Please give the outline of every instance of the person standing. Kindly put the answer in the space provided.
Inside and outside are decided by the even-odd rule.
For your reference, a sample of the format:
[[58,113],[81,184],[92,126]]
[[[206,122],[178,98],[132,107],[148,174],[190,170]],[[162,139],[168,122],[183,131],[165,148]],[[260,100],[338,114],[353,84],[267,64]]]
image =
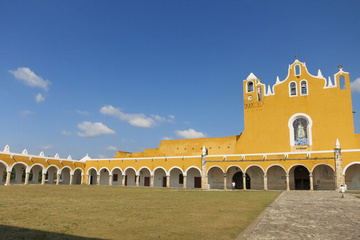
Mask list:
[[233,182],[232,180],[232,190],[236,189],[235,188],[235,184],[236,185],[234,180]]

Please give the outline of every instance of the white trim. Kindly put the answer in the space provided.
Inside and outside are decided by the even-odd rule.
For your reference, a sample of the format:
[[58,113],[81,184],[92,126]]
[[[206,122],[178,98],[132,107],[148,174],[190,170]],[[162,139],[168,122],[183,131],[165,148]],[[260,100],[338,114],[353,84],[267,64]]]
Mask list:
[[59,169],[60,174],[62,174],[62,172],[65,168],[69,169],[69,173],[71,174],[72,170],[69,166],[64,166],[63,168]]
[[290,166],[288,171],[290,175],[290,173],[291,169],[298,166],[302,166],[305,167],[308,171],[310,175],[311,172],[307,166],[303,164],[299,163],[297,163],[295,164]]
[[288,174],[288,172],[285,168],[285,167],[279,164],[273,164],[269,166],[268,166],[265,173],[266,173],[267,176],[268,174],[268,172],[271,167],[277,167],[275,166],[282,168],[284,170],[285,174]]
[[358,160],[357,162],[353,162],[348,164],[347,166],[346,164],[346,168],[345,166],[343,170],[343,175],[347,176],[346,175],[346,170],[353,165],[359,164],[360,166],[360,162]]
[[211,169],[215,168],[219,168],[222,172],[223,173],[225,173],[223,169],[224,168],[219,167],[221,166],[216,165],[212,166],[207,170],[207,175]]
[[[309,85],[307,80],[305,79],[304,79],[299,82],[300,86],[299,90],[300,96],[304,96],[309,95]],[[306,94],[303,94],[302,91],[302,82],[305,82],[306,84]]]
[[326,163],[319,163],[314,166],[313,167],[311,172],[314,172],[314,170],[317,166],[324,165],[330,167],[334,172],[335,174],[335,169],[333,168],[334,167]]
[[183,169],[181,169],[181,168],[177,166],[173,166],[173,167],[169,169],[169,173],[171,176],[171,171],[175,169],[177,169],[181,171],[183,175],[184,173]]
[[111,171],[112,175],[113,174],[115,170],[120,170],[121,174],[125,173],[124,172],[121,168],[116,166],[117,167],[114,167]]
[[295,146],[294,143],[294,133],[293,122],[298,118],[302,117],[307,119],[308,120],[307,131],[308,145],[311,146],[312,144],[312,127],[313,123],[311,117],[308,115],[304,113],[297,113],[293,115],[292,115],[289,120],[288,123],[290,139],[290,146]]
[[238,165],[231,165],[229,166],[228,166],[225,173],[227,173],[230,168],[235,167],[239,168],[242,172],[244,172],[242,168]]
[[193,168],[199,171],[201,177],[202,173],[201,169],[195,166],[191,166],[187,168],[185,172],[186,176],[187,176],[188,171]]
[[[301,69],[300,62],[298,63],[293,66],[294,72],[294,76],[300,76],[301,74]],[[299,71],[297,74],[297,67]]]
[[74,175],[76,170],[80,170],[82,176],[84,173],[83,169],[82,169],[79,167],[78,167],[76,168],[72,171],[72,175]]
[[252,167],[259,167],[263,172],[264,175],[265,173],[264,169],[260,166],[256,164],[252,164],[252,165],[247,166],[245,170],[245,174],[249,168]]
[[164,167],[160,166],[156,167],[152,172],[150,171],[150,174],[153,173],[153,175],[155,175],[155,171],[159,169],[162,169],[165,173],[166,176],[168,176],[168,173]]
[[131,169],[134,170],[135,174],[136,177],[138,174],[138,173],[134,167],[128,166],[130,167],[125,168],[124,172],[124,176],[128,175],[127,174],[127,172],[126,174],[127,170]]
[[138,170],[139,174],[141,170],[142,171],[144,169],[148,170],[150,175],[151,175],[152,172],[149,167],[145,166],[142,167]]
[[[289,97],[294,97],[298,96],[298,92],[297,83],[296,81],[291,81],[291,83],[290,81],[288,85],[289,93]],[[295,87],[295,95],[292,95],[291,91],[292,89],[291,88],[291,84],[294,83]]]
[[105,169],[109,172],[110,175],[111,171],[106,167],[102,167],[101,169],[100,167],[99,173],[101,176],[101,171]]
[[98,171],[95,167],[92,167],[88,169],[86,175],[89,176],[90,170],[94,169],[97,177],[98,174],[99,176]]
[[29,165],[27,171],[30,173],[33,167],[38,166],[40,166],[42,171],[44,171],[45,167],[39,163],[36,163],[34,164],[30,166]]

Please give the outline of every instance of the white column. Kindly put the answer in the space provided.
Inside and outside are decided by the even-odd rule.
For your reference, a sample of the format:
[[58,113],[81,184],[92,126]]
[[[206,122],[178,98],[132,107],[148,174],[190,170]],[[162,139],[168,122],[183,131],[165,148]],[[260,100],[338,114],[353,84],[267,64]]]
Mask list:
[[26,172],[25,177],[25,181],[24,185],[28,185],[29,181],[29,172]]
[[154,187],[154,176],[153,173],[150,177],[150,187]]
[[12,171],[8,171],[7,174],[6,179],[5,186],[10,186],[11,172]]
[[100,175],[101,174],[97,175],[97,185],[100,185]]
[[313,185],[313,176],[312,172],[309,173],[310,183],[310,190],[313,191],[314,190]]
[[187,176],[185,175],[183,175],[183,188],[186,188],[187,180]]
[[288,172],[286,175],[286,190],[289,191],[290,189],[289,176]]
[[57,174],[56,185],[59,185],[59,181],[60,181],[61,174]]
[[169,188],[170,186],[170,176],[166,176],[166,187]]
[[228,189],[227,188],[227,181],[226,177],[227,179],[227,174],[225,173],[223,174],[224,180],[224,190]]
[[113,180],[112,182],[113,178],[112,180],[112,175],[109,175],[109,185],[112,186]]
[[42,174],[41,185],[45,185],[45,181],[46,175],[44,172]]
[[264,190],[267,191],[268,190],[267,181],[267,177],[266,172],[263,177],[264,177]]
[[73,179],[73,174],[70,173],[70,180],[69,185],[72,185]]
[[243,173],[243,190],[246,190],[246,173]]

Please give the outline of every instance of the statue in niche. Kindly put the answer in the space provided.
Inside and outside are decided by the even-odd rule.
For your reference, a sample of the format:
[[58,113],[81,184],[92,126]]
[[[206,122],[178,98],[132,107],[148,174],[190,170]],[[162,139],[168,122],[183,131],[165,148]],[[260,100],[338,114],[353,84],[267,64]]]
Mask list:
[[297,118],[293,123],[294,131],[295,145],[308,145],[307,130],[307,126],[308,124],[306,119],[302,118]]

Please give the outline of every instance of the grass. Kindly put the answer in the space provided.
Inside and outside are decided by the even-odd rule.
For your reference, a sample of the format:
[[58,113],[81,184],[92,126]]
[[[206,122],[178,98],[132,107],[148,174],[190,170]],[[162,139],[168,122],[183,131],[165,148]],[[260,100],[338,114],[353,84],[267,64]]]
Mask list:
[[12,239],[33,239],[43,238],[62,239],[76,239],[75,236],[89,238],[112,239],[233,239],[271,203],[276,199],[280,192],[245,191],[208,191],[180,189],[97,186],[50,186],[28,185],[30,186],[20,186],[0,187],[0,235],[15,237]]

